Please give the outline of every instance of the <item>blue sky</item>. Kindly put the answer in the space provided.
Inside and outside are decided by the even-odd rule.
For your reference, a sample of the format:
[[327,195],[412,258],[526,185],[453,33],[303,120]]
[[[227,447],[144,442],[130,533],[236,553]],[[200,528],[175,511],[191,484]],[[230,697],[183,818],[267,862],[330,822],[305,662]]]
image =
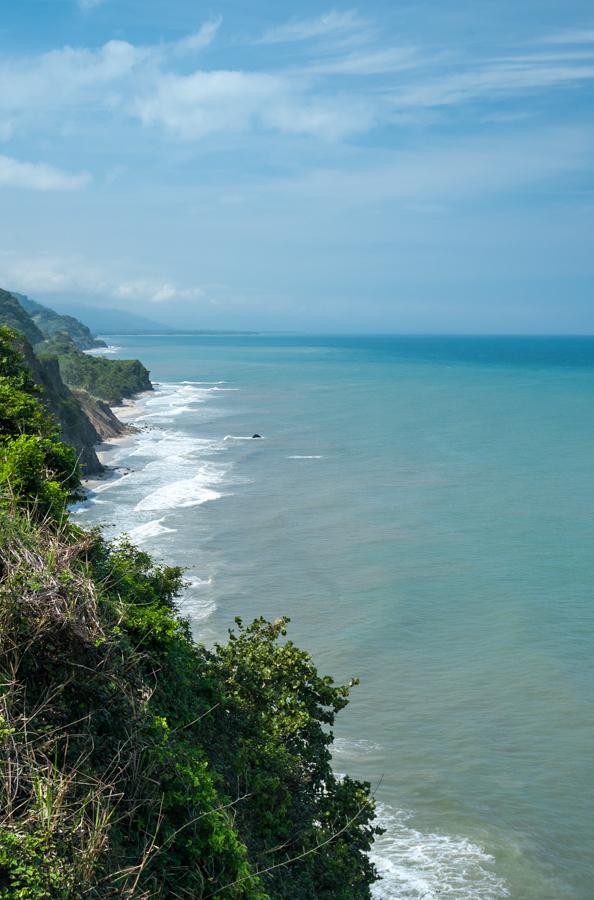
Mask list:
[[188,327],[440,332],[594,332],[594,6],[582,0],[425,0],[355,4],[232,0],[208,5],[192,0],[23,0],[5,4],[0,22],[0,284],[46,302],[117,307]]

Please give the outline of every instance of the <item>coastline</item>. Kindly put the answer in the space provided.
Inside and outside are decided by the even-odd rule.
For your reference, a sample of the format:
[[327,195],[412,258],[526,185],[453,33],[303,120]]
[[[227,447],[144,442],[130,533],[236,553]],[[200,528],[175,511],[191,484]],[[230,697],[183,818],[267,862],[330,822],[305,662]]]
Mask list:
[[103,472],[82,479],[83,487],[86,493],[91,493],[104,485],[123,471],[113,464],[113,453],[119,448],[123,448],[133,445],[137,440],[141,427],[135,424],[135,419],[142,414],[143,410],[141,403],[142,398],[150,396],[153,391],[142,391],[124,400],[124,404],[108,407],[121,424],[134,429],[113,437],[107,438],[93,446],[100,463],[104,468]]

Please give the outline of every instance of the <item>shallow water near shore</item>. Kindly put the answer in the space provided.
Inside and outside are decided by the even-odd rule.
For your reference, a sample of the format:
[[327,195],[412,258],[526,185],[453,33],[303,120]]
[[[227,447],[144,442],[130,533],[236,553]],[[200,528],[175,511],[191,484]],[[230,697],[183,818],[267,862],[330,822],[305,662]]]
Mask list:
[[102,523],[109,535],[124,531],[156,556],[187,567],[189,584],[181,604],[198,638],[208,643],[224,637],[235,616],[291,616],[291,637],[311,651],[321,669],[341,679],[362,678],[336,728],[335,767],[377,785],[380,819],[386,830],[374,853],[384,879],[374,891],[380,898],[558,900],[592,898],[594,818],[594,338],[432,338],[256,336],[116,336],[114,357],[140,357],[158,384],[154,394],[142,397],[130,414],[142,430],[134,439],[111,445],[106,461],[118,470],[98,484],[75,513],[81,524]]

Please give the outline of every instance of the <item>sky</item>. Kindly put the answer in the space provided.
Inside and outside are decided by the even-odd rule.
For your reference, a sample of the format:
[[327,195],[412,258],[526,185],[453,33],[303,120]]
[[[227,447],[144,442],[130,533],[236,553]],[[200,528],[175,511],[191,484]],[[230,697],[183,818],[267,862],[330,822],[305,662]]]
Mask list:
[[116,307],[178,327],[353,332],[594,333],[594,7],[591,0],[369,0],[359,3],[170,0],[23,0],[3,3],[0,28],[0,285],[56,307]]

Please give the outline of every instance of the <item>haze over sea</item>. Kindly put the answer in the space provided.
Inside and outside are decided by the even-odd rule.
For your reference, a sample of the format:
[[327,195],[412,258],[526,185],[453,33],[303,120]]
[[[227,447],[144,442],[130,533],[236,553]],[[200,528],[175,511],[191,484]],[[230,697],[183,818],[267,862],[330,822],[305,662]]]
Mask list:
[[591,899],[594,880],[594,553],[594,338],[267,336],[110,337],[118,357],[139,357],[150,369],[158,389],[142,401],[137,423],[147,427],[136,439],[112,450],[109,463],[131,472],[108,477],[78,510],[79,521],[106,524],[108,535],[124,530],[156,556],[187,567],[191,584],[181,602],[199,638],[208,643],[225,636],[234,618],[291,616],[291,637],[312,652],[321,670],[342,679],[362,678],[336,728],[335,767],[374,783],[386,832],[375,853],[383,878],[376,897],[540,900]]

